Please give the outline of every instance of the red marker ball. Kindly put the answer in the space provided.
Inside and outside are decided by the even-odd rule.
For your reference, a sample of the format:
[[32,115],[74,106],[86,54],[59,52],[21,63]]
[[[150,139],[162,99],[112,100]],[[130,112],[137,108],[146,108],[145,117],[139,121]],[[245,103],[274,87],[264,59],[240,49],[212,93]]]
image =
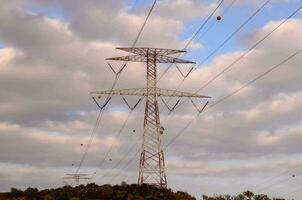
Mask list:
[[217,20],[220,21],[221,20],[221,16],[217,16]]

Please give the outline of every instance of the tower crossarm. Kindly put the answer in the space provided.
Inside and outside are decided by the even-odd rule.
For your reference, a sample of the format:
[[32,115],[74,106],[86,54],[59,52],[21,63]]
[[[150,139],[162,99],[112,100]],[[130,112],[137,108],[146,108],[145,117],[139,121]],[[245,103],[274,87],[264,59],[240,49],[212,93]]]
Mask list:
[[124,51],[135,54],[142,55],[147,55],[148,52],[153,52],[158,55],[167,55],[180,53],[184,53],[186,51],[184,50],[167,49],[159,48],[138,48],[129,48],[125,47],[127,48],[116,48],[116,49]]
[[210,96],[206,96],[197,94],[196,93],[184,92],[175,90],[171,90],[167,89],[157,88],[157,92],[158,96],[167,97],[183,97],[200,98],[211,98]]
[[[126,95],[133,96],[147,96],[147,89],[145,88],[135,88],[131,89],[123,89],[109,90],[103,91],[91,92],[92,95],[100,95],[98,96],[105,95],[119,95],[124,96],[122,95],[128,96]],[[156,96],[169,97],[181,97],[200,98],[211,98],[208,96],[206,96],[188,92],[183,92],[175,90],[164,89],[160,88],[156,88]],[[149,95],[155,95],[153,91],[155,90],[151,90],[149,91]]]
[[[173,57],[162,55],[156,55],[155,62],[158,63],[180,63],[195,64],[195,62],[193,62],[186,60]],[[105,60],[125,61],[138,62],[147,62],[147,57],[144,55],[135,54],[135,55],[124,56],[120,57],[108,58]]]

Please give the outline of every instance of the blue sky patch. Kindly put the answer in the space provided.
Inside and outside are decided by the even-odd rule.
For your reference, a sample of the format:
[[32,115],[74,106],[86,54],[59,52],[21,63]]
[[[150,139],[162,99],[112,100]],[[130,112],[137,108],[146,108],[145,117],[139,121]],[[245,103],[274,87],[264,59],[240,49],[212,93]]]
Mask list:
[[5,47],[4,43],[0,41],[0,49],[5,48]]
[[52,6],[48,7],[44,6],[29,4],[31,5],[28,5],[24,8],[27,10],[34,13],[46,16],[52,19],[61,19],[61,20],[65,19],[64,11],[62,7],[56,6]]

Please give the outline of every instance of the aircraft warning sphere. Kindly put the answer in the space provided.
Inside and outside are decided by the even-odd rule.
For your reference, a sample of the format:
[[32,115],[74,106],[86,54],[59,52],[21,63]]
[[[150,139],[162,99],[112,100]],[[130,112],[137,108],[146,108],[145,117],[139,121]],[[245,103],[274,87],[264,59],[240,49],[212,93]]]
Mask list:
[[221,20],[221,16],[217,16],[217,20],[220,21]]

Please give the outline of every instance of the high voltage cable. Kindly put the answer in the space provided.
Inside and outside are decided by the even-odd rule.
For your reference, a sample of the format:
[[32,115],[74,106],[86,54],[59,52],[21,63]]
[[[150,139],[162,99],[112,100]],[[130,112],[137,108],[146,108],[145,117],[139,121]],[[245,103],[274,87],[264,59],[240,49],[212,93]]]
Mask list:
[[[288,57],[276,65],[275,65],[250,81],[245,84],[241,87],[233,92],[227,95],[209,107],[210,108],[212,108],[220,103],[233,96],[253,83],[262,78],[287,62],[299,54],[302,53],[302,49],[300,49],[293,54]],[[195,118],[189,121],[183,129],[174,137],[170,141],[165,147],[166,148],[168,148],[187,128],[196,120],[196,116]],[[264,188],[268,188],[273,186],[277,184],[283,183],[284,181],[276,183],[270,185]],[[302,172],[298,174],[296,175],[298,175],[302,174]],[[199,116],[199,115],[200,114],[196,115]]]
[[142,31],[143,31],[146,24],[154,8],[156,3],[157,3],[157,0],[154,0],[154,1],[145,19],[141,28],[140,29],[138,34],[133,43],[132,48],[137,44],[138,40],[140,37],[142,33]]
[[[204,35],[205,36],[215,25],[219,22],[216,20],[211,24],[210,25],[197,39],[197,41],[200,41]],[[234,4],[237,0],[233,0],[223,12],[221,15],[222,18],[224,18],[223,16],[227,14],[229,10]]]
[[[132,49],[136,45],[142,33],[149,18],[157,2],[157,0],[154,0],[154,1],[144,21],[140,29],[139,30],[138,34],[134,41],[132,45]],[[125,127],[131,114],[132,114],[132,111],[130,111],[130,112],[123,124],[122,127],[117,134],[118,136],[118,138]],[[113,145],[111,145],[111,146],[107,152],[106,153],[102,161],[102,164],[108,156],[111,150]],[[112,88],[109,96],[107,97],[111,96],[113,88]],[[119,72],[118,77],[120,74]],[[134,2],[137,3],[137,1]],[[127,63],[127,61],[124,62]],[[130,52],[129,53],[130,55]],[[115,88],[115,85],[114,86]],[[93,175],[94,177],[94,174]]]
[[[201,25],[197,30],[186,44],[184,48],[182,49],[185,50],[186,50],[191,43],[192,43],[195,38],[204,27],[210,19],[222,4],[224,1],[225,0],[221,0],[220,2],[210,14],[207,18]],[[174,64],[170,64],[166,70],[162,73],[157,81],[158,82],[160,81],[163,76],[167,73],[172,66]],[[180,56],[181,55],[177,56],[180,57]]]
[[301,10],[302,6],[301,6],[297,9],[290,15],[280,23],[271,31],[267,34],[260,40],[248,49],[248,51],[247,51],[240,56],[233,62],[223,70],[207,82],[205,82],[207,83],[196,92],[198,92],[205,88],[206,87],[215,80],[219,77],[230,68],[244,57],[256,47],[266,39],[280,27],[290,19],[298,12]]
[[[239,92],[250,84],[251,84],[254,82],[255,82],[281,65],[289,60],[293,57],[302,52],[300,50],[294,54],[283,61],[276,66],[262,74],[260,76],[253,80],[248,83],[239,89],[219,100],[219,101],[209,107],[213,107],[229,98]],[[251,51],[261,43],[267,38],[281,26],[285,23],[297,13],[301,8],[300,6],[297,10],[296,10],[289,16],[284,20],[276,27],[270,32],[266,35],[254,45],[245,53],[241,56],[234,62],[226,68],[223,72],[224,72],[244,57]],[[193,123],[193,120],[191,120],[172,140],[172,142],[169,142],[167,146],[171,145],[182,133],[183,132]],[[200,89],[196,92],[198,92],[202,89]],[[203,85],[202,90],[204,87]]]
[[[198,65],[198,66],[194,68],[188,76],[182,79],[182,80],[178,85],[175,90],[178,90],[183,84],[190,74],[191,74],[198,68],[202,65],[203,61],[204,62],[212,56],[220,49],[230,40],[247,24],[265,7],[271,0],[268,0],[266,1],[246,20],[233,32],[212,52],[199,64]],[[182,102],[176,107],[178,107],[183,104],[188,100],[186,100]],[[234,3],[234,0],[230,5],[231,7]],[[200,91],[200,90],[196,92],[196,93]]]
[[[285,23],[297,13],[301,8],[300,6],[297,10],[296,10],[289,16],[284,20],[276,27],[264,37],[251,47],[248,51],[238,58],[235,62],[231,63],[227,68],[228,69],[244,57],[257,46],[261,43],[267,38],[281,26]],[[187,124],[177,136],[173,138],[173,141],[183,132],[193,123],[193,120]],[[237,93],[241,90],[245,88],[247,86],[245,86],[240,89],[240,90],[234,92],[234,94],[230,95],[226,95],[229,97],[224,97],[223,101],[222,99],[218,102],[220,103],[228,98],[229,98]],[[212,105],[209,107],[213,107],[219,103],[217,102],[216,101],[215,105]],[[297,54],[302,52],[298,51],[294,56],[293,54],[293,57]],[[261,78],[262,76],[253,81],[254,82]],[[203,86],[202,88],[197,91],[198,92],[205,87]],[[169,147],[169,145],[174,142],[169,142],[168,145]],[[225,68],[225,70],[223,72],[227,70]],[[266,74],[270,72],[265,73]],[[263,76],[265,76],[264,74]]]
[[[115,137],[115,138],[119,138],[128,121],[132,112],[133,111],[130,111],[127,116],[125,121],[123,123],[121,127],[117,133]],[[100,163],[100,166],[98,168],[102,167],[104,162],[108,157],[110,153],[111,152],[114,145],[115,145],[114,141],[110,146],[108,150],[105,154],[105,155]],[[91,181],[92,179],[96,173],[97,171],[94,172],[91,178]]]
[[[234,32],[224,41],[220,48],[229,40],[238,32],[254,17],[255,17],[256,14],[260,12],[261,8],[262,10],[264,6],[268,4],[270,0],[267,0],[263,5],[252,14],[252,16],[251,16]],[[216,11],[221,5],[223,2],[222,0],[215,9],[207,19],[201,26],[202,27],[198,29],[196,33],[193,37],[195,37],[202,28],[203,26],[204,28],[205,23],[207,23],[210,18]],[[194,122],[192,121],[183,128],[182,131],[184,131]],[[160,80],[167,71],[166,69],[158,81]],[[177,88],[178,89],[184,81],[187,78],[184,78],[181,83]],[[170,141],[167,146],[174,142],[172,142]],[[234,3],[233,1],[231,5]],[[172,140],[174,141],[176,138]],[[180,103],[183,104],[184,102]],[[176,106],[179,107],[180,105]],[[171,67],[170,65],[169,67]]]
[[[128,161],[124,166],[124,167],[120,169],[125,169],[126,169],[136,157],[139,153],[140,151],[139,150],[137,151],[136,152]],[[115,178],[113,177],[112,181],[114,179],[116,178],[121,174],[122,170],[120,170],[118,174],[118,175],[115,176]]]
[[247,24],[264,8],[271,0],[266,0],[264,4],[262,4],[262,6],[257,9],[246,21],[242,24],[228,37],[212,52],[203,60],[201,62],[195,69],[200,67],[203,64],[210,58],[218,51],[230,40]]
[[[302,50],[298,50],[293,54],[288,57],[284,60],[266,71],[250,81],[245,84],[241,87],[234,91],[229,94],[228,94],[213,104],[209,106],[207,110],[214,107],[229,98],[233,96],[253,83],[262,78],[266,75],[270,73],[277,68],[281,66],[288,61],[302,52]],[[188,122],[187,124],[174,138],[173,136],[172,142],[169,142],[167,146],[171,145],[191,124],[197,119],[195,118]],[[199,115],[200,114],[196,115],[199,116]]]
[[[254,13],[231,34],[213,51],[200,63],[192,70],[190,74],[200,67],[203,64],[210,58],[218,51],[229,41],[247,24],[265,7],[271,0],[266,0],[262,6],[257,9]],[[184,81],[184,80],[179,84],[182,85]],[[185,80],[188,76],[184,78]],[[163,73],[166,73],[167,69],[166,71]],[[161,75],[160,79],[162,77]],[[180,87],[179,85],[178,88]]]
[[297,188],[296,186],[293,190],[288,191],[288,190],[287,188],[286,192],[281,193],[280,197],[281,196],[285,196],[287,194],[291,195],[292,194],[302,190],[302,186],[300,184]]
[[87,144],[84,152],[81,159],[75,174],[77,174],[79,171],[82,165],[87,154],[87,153],[92,141],[94,133],[95,133],[95,129],[98,127],[100,120],[101,117],[102,119],[103,112],[99,111],[101,112],[98,112],[98,114],[97,118],[95,122],[95,124],[92,130],[91,131],[91,132],[88,144]]
[[[130,111],[127,116],[120,129],[117,133],[115,137],[115,138],[119,138],[122,132],[126,126],[126,125],[128,122],[130,117],[133,112],[133,110],[130,110]],[[101,163],[99,167],[97,168],[101,168],[102,167],[104,162],[108,157],[110,153],[111,152],[114,145],[114,143],[113,143],[108,150],[100,163]],[[133,146],[127,151],[126,155],[128,155],[134,147]],[[122,162],[122,161],[124,157],[118,162],[119,163],[115,165],[117,165]],[[93,178],[96,172],[92,175],[92,179]],[[113,167],[115,168],[118,166]]]
[[[122,157],[124,158],[121,158],[119,162],[114,167],[114,169],[118,167],[122,162],[122,161],[126,159],[128,155],[132,152],[132,150],[136,145],[136,143],[133,143],[133,144],[127,152],[125,156]],[[135,153],[129,160],[124,167],[120,168],[123,169],[127,168],[140,152],[140,149],[138,149]],[[113,177],[112,178],[110,181],[111,182],[119,176],[120,176],[120,175],[122,171],[120,170],[118,174]],[[138,129],[136,128],[140,125],[137,125],[135,129]],[[140,140],[139,143],[141,142]]]
[[[90,134],[90,137],[87,145],[82,156],[79,164],[75,174],[77,174],[82,166],[85,159],[87,155],[87,153],[89,149],[94,138],[95,133],[101,122],[105,108],[100,110],[99,110],[97,118],[95,123]],[[117,83],[118,79],[120,75],[121,74],[118,74],[115,79],[110,91],[112,92],[114,88]],[[108,95],[105,101],[106,103],[109,100],[110,96]]]
[[[214,14],[222,4],[224,1],[225,0],[221,0],[219,4],[217,6],[211,13],[198,29],[187,43],[184,48],[185,49],[189,46],[194,39],[199,33],[203,28],[209,20]],[[155,1],[152,6],[151,9],[153,9],[156,2],[157,1]],[[166,70],[159,79],[168,71]],[[234,0],[232,4],[233,4],[235,0]],[[148,17],[150,16],[148,13]],[[172,65],[168,66],[171,67],[171,66]],[[158,79],[157,82],[159,81]],[[141,34],[141,31],[140,32]]]
[[287,170],[285,171],[280,173],[276,176],[273,176],[264,180],[265,181],[261,181],[260,183],[255,184],[255,186],[251,188],[253,189],[254,187],[258,187],[260,185],[264,185],[269,182],[271,182],[271,181],[276,179],[277,178],[281,177],[289,173],[290,172],[292,172],[292,170]]
[[[242,59],[246,56],[260,44],[264,41],[270,36],[284,24],[290,19],[297,13],[301,10],[302,6],[301,6],[292,13],[285,19],[281,22],[273,29],[269,32],[262,38],[253,45],[246,51],[243,53],[236,59],[230,64],[220,72],[208,81],[194,93],[196,94],[198,93],[210,84],[227,71],[236,64]],[[182,102],[176,107],[178,107],[185,103],[188,100],[186,100]]]
[[[264,190],[279,184],[281,184],[287,181],[293,177],[288,177],[285,179],[283,179],[279,181],[266,186],[261,188],[261,189],[258,190],[258,192],[260,192],[264,191]],[[302,173],[302,172],[299,173],[295,175],[301,175]]]
[[[142,33],[149,18],[154,8],[157,1],[158,0],[154,0],[154,1],[143,23],[140,29],[139,30],[138,34],[135,39],[132,45],[132,48],[136,45]],[[101,122],[98,122],[101,118],[99,117],[97,117],[97,122],[95,125],[91,134],[88,145],[87,146],[81,159],[79,166],[76,171],[76,173],[78,173],[84,161],[87,154],[89,148],[94,138],[94,131],[96,131],[96,125],[100,123]],[[110,90],[110,94],[108,94],[108,95],[105,102],[112,96],[112,92],[116,85],[121,73],[118,73],[116,77],[114,82]],[[99,115],[102,115],[104,109],[103,109],[99,111]]]
[[184,49],[185,51],[188,47],[193,41],[200,32],[211,18],[218,9],[222,4],[224,1],[225,0],[221,0],[219,4],[217,6],[212,12],[201,25],[191,38],[185,46]]

